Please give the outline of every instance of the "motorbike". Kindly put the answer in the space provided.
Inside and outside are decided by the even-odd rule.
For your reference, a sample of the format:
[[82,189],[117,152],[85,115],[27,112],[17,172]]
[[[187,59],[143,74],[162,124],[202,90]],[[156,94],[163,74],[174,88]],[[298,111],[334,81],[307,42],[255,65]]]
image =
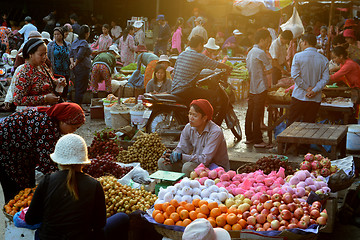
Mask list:
[[[148,133],[156,132],[163,136],[171,136],[176,138],[174,140],[178,139],[184,126],[188,123],[188,114],[189,108],[180,97],[170,94],[155,94],[145,93],[144,95],[143,104],[148,108],[143,117],[148,120],[144,127]],[[233,89],[230,84],[227,83],[226,72],[222,70],[211,74],[197,81],[197,87],[209,87],[218,91],[222,91],[222,95],[228,98],[228,104],[225,116],[222,122],[224,121],[235,137],[237,141],[241,141],[242,137],[242,133],[239,120],[234,111],[232,104],[235,100]],[[216,108],[214,108],[214,114],[217,114]]]

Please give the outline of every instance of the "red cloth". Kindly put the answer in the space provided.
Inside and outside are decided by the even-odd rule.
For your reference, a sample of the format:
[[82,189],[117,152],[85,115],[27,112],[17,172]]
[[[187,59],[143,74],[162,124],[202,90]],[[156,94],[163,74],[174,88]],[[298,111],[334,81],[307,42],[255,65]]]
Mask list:
[[211,121],[213,114],[213,108],[209,101],[205,99],[196,99],[198,100],[193,100],[190,105],[197,105],[207,116],[209,121],[210,119]]
[[356,87],[360,88],[360,65],[359,65],[355,62],[349,58],[348,57],[343,65],[340,65],[340,70],[330,76],[330,80],[338,82],[338,81],[342,81],[347,84],[350,88],[354,88]]
[[85,123],[85,115],[82,109],[78,104],[74,103],[64,102],[65,103],[60,103],[53,106],[49,108],[45,107],[38,107],[38,111],[42,112],[46,112],[49,117],[54,118],[59,121],[60,121],[64,122],[70,125],[74,125],[81,124]]

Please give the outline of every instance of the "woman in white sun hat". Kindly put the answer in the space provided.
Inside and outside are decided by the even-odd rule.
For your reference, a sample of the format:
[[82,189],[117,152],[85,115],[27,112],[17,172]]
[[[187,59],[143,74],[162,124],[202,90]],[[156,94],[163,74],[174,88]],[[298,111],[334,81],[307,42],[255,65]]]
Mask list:
[[215,39],[213,38],[209,38],[208,42],[204,45],[205,50],[201,53],[208,57],[214,60],[217,60],[219,52],[220,46],[216,45],[215,43]]
[[145,41],[145,34],[143,30],[142,31],[143,22],[141,21],[135,21],[133,27],[134,25],[135,31],[134,35],[135,45],[137,46],[139,45],[146,46]]
[[182,237],[182,240],[231,240],[231,236],[230,235],[225,229],[221,228],[213,228],[209,221],[205,219],[197,219],[191,223],[186,227]]
[[52,160],[58,164],[60,171],[47,175],[39,184],[35,192],[29,208],[26,213],[25,218],[26,223],[31,225],[42,223],[41,227],[37,231],[35,235],[35,239],[77,239],[81,240],[90,239],[116,239],[113,237],[126,235],[129,218],[125,213],[118,213],[107,219],[106,218],[106,211],[105,198],[102,186],[97,180],[82,172],[83,166],[92,162],[88,159],[87,146],[84,139],[80,136],[75,134],[68,134],[60,138],[56,144],[54,153],[50,155]]

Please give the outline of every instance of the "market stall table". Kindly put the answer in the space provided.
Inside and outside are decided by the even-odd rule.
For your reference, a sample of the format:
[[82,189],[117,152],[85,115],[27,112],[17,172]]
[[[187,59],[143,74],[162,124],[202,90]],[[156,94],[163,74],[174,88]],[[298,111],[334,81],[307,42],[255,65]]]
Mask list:
[[[323,154],[329,156],[333,160],[337,159],[337,153],[339,149],[341,157],[344,157],[346,154],[346,140],[347,126],[343,125],[335,125],[323,124],[307,123],[295,122],[292,124],[281,133],[277,136],[278,148],[278,154],[282,154],[286,143],[301,144],[315,144],[319,146]],[[321,145],[331,145],[331,151],[329,154]]]

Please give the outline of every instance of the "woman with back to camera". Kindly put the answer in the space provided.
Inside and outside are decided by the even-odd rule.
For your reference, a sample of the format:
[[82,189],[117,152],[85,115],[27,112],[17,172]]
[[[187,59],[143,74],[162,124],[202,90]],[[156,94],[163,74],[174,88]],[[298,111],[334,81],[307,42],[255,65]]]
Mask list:
[[35,235],[35,239],[47,240],[56,240],[67,239],[72,240],[127,239],[127,232],[129,217],[124,213],[118,213],[107,219],[106,218],[106,209],[104,192],[102,186],[97,180],[82,172],[83,166],[91,163],[87,154],[87,146],[84,139],[78,135],[74,134],[66,134],[56,143],[55,150],[50,156],[53,161],[58,164],[60,171],[47,175],[39,184],[35,192],[29,208],[25,216],[26,223],[31,225],[42,223],[41,227],[37,231]]
[[134,27],[130,25],[128,26],[127,26],[123,32],[123,36],[120,38],[119,45],[119,49],[121,57],[121,61],[125,67],[131,63],[134,63],[135,59],[134,54],[136,48],[134,38],[133,39],[134,31]]

